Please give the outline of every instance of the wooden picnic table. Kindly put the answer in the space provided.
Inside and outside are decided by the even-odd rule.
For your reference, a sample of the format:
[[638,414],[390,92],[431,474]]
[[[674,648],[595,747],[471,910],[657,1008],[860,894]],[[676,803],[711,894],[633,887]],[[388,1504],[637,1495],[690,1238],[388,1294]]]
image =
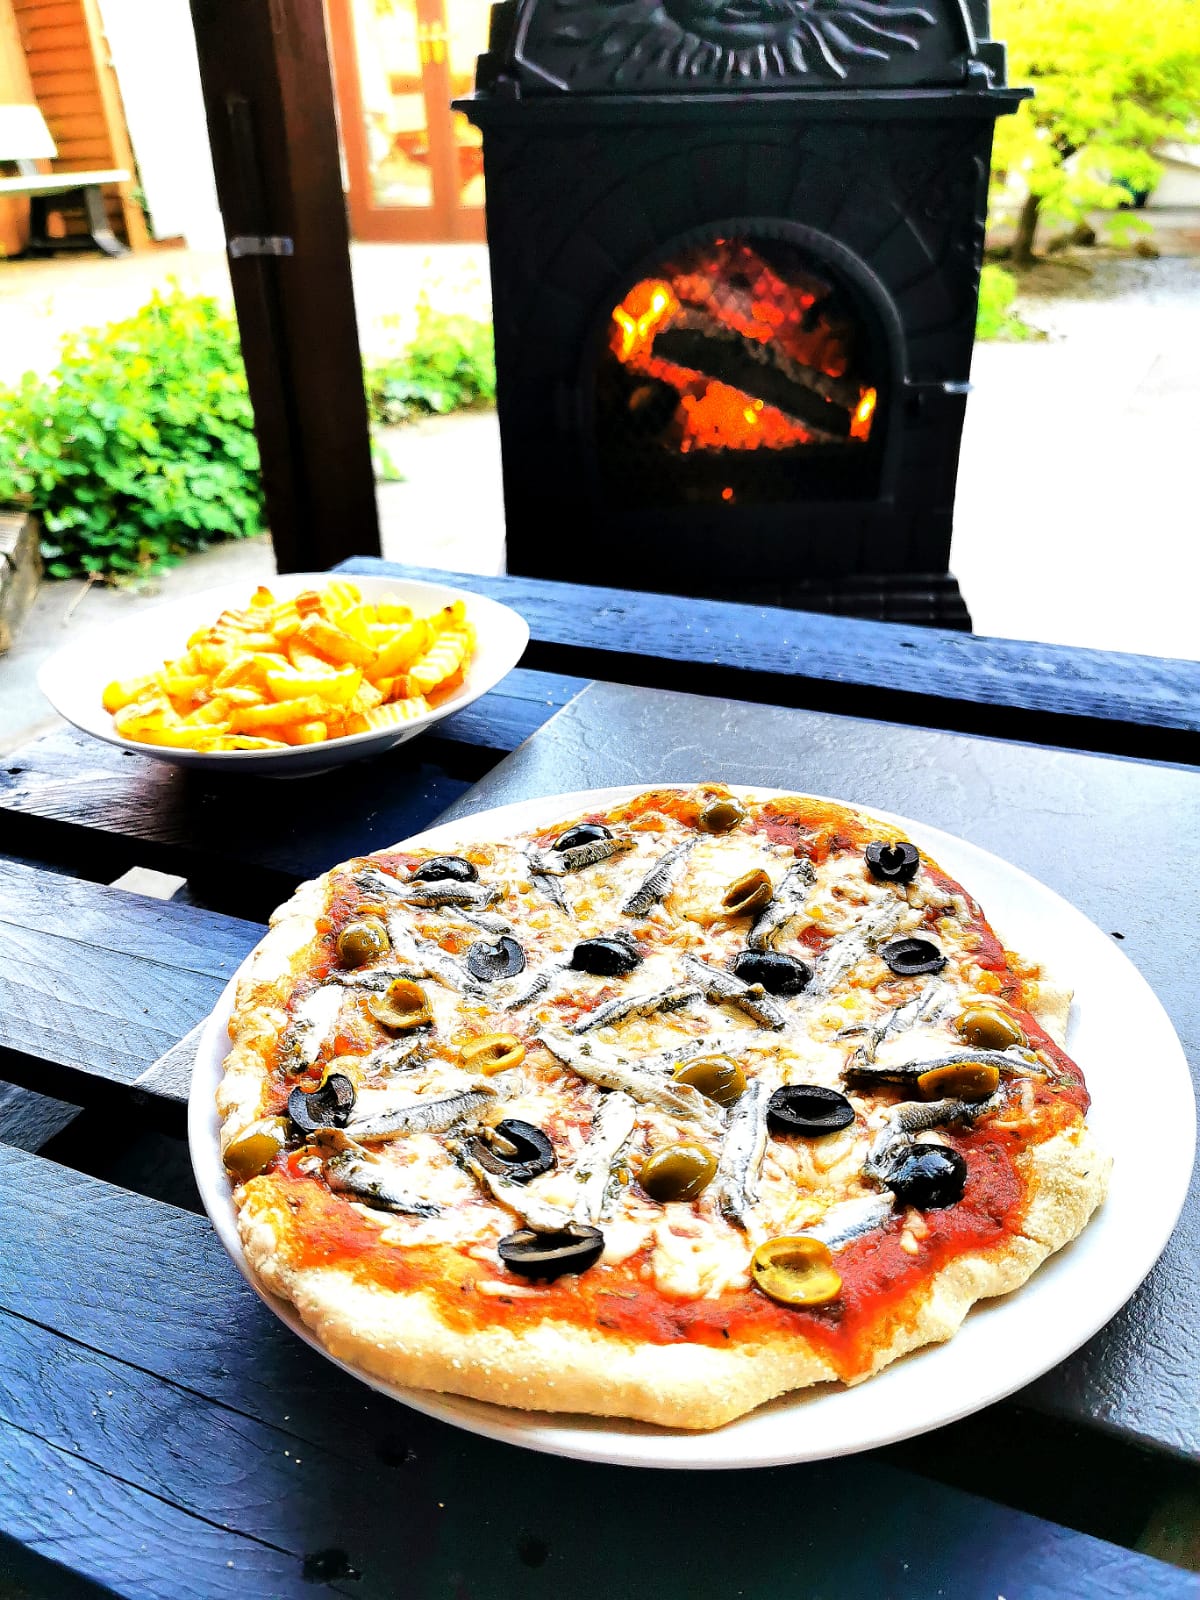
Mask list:
[[[58,730],[9,757],[0,787],[0,1572],[50,1595],[231,1596],[604,1596],[975,1597],[1198,1595],[1200,1578],[1129,1549],[1156,1500],[1186,1485],[1200,1453],[1200,1325],[1195,1294],[1200,1198],[1195,1188],[1169,1250],[1131,1304],[1076,1356],[1010,1402],[902,1446],[833,1462],[739,1475],[635,1471],[557,1460],[477,1438],[378,1396],[304,1347],[249,1292],[201,1214],[181,1145],[193,1030],[292,886],[347,855],[392,843],[450,813],[591,784],[707,777],[815,790],[918,817],[992,849],[1050,883],[1112,934],[1155,986],[1200,1072],[1191,969],[1200,929],[1192,854],[1200,829],[1200,667],[520,579],[458,580],[518,606],[534,630],[525,664],[473,707],[388,755],[303,781],[212,779]],[[175,900],[152,899],[111,884],[132,865],[158,867],[188,880]]]

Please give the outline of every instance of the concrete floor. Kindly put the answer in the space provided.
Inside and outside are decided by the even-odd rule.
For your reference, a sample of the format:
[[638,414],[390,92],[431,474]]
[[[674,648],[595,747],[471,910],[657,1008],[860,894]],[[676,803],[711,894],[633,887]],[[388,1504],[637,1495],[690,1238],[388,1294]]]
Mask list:
[[[1052,333],[1045,343],[977,346],[962,452],[952,561],[980,634],[1199,658],[1200,517],[1193,438],[1200,398],[1200,259],[1118,260],[1101,257],[1052,272],[1053,298],[1025,294],[1026,317]],[[383,551],[395,559],[467,572],[503,571],[504,529],[498,432],[494,412],[432,420],[383,435],[406,481],[378,487]],[[52,366],[63,331],[128,314],[171,277],[188,289],[228,293],[224,258],[164,250],[126,258],[0,264],[0,383],[29,366]],[[13,650],[0,660],[0,750],[11,748],[48,722],[52,714],[36,689],[36,667],[66,639],[103,630],[154,600],[244,577],[248,585],[274,570],[269,542],[260,540],[214,548],[133,593],[73,583],[47,583]],[[402,339],[422,284],[437,303],[487,313],[486,253],[477,247],[354,246],[354,270],[363,348],[376,351]]]

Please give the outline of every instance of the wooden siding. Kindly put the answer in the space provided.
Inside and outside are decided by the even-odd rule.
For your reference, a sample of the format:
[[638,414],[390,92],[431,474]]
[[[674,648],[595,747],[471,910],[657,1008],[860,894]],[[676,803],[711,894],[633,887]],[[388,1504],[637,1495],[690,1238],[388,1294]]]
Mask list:
[[[22,41],[10,0],[0,0],[0,104],[31,103],[34,99],[32,85],[26,64]],[[12,198],[0,201],[0,252],[7,255],[17,254],[23,247],[28,235],[28,200]]]
[[[115,168],[135,171],[115,73],[110,65],[97,0],[0,0],[0,16],[7,6],[16,22],[32,97],[42,113],[59,150],[52,170],[62,172]],[[136,248],[149,242],[144,216],[133,196],[133,179],[128,184],[105,186],[106,206],[114,231]],[[66,215],[68,233],[83,231],[83,218]]]

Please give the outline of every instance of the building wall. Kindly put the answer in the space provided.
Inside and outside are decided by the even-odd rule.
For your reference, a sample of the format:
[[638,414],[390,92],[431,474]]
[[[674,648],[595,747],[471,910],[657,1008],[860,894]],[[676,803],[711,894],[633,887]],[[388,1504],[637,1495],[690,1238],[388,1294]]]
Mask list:
[[125,114],[154,236],[160,239],[182,235],[193,248],[219,250],[224,248],[224,233],[216,196],[193,30],[187,0],[97,0],[122,93]]
[[[126,130],[120,92],[108,56],[96,0],[2,0],[14,14],[33,98],[46,121],[59,153],[53,169],[59,172],[119,168],[133,172],[133,158]],[[112,226],[134,246],[145,242],[147,237],[142,211],[133,198],[133,180],[121,186],[106,186],[104,192]],[[79,231],[82,221],[71,223],[71,231]]]
[[[0,104],[30,104],[35,100],[14,11],[10,0],[0,0]],[[0,253],[8,255],[17,253],[23,246],[28,234],[28,201],[17,199],[0,200]]]

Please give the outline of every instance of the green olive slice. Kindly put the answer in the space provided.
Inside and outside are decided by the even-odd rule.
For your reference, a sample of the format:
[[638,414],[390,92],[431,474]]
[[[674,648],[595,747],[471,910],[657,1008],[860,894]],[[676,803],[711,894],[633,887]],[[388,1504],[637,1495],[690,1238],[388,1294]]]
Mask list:
[[643,1163],[638,1174],[638,1181],[643,1190],[653,1199],[660,1202],[689,1201],[696,1198],[710,1183],[717,1171],[717,1161],[709,1150],[697,1143],[681,1142],[660,1147],[651,1153]]
[[719,834],[729,832],[744,820],[747,814],[743,805],[733,797],[711,799],[701,810],[698,817],[698,826],[704,831],[714,834]]
[[773,893],[771,879],[762,868],[748,872],[729,886],[721,902],[723,913],[732,916],[758,912],[771,900]]
[[715,1055],[690,1061],[676,1068],[673,1074],[675,1081],[690,1086],[723,1108],[733,1105],[745,1091],[747,1085],[743,1070],[730,1057]]
[[252,1123],[231,1141],[225,1150],[223,1159],[227,1170],[240,1182],[263,1173],[283,1148],[286,1140],[287,1126],[285,1119],[278,1117],[268,1117]]
[[1002,1051],[1014,1046],[1025,1045],[1027,1041],[1024,1033],[1016,1021],[995,1007],[983,1005],[976,1005],[967,1008],[956,1021],[957,1030],[967,1043],[978,1048]]
[[338,935],[337,944],[339,957],[343,965],[349,968],[355,968],[366,964],[387,952],[391,943],[383,923],[373,918],[364,918],[347,924]]
[[416,983],[400,977],[392,981],[384,993],[368,995],[366,1008],[385,1027],[394,1031],[404,1031],[428,1024],[432,1021],[432,1014],[425,991]]
[[526,1051],[525,1046],[516,1035],[496,1033],[480,1035],[465,1041],[459,1048],[460,1065],[465,1069],[491,1075],[519,1065],[525,1058]]
[[837,1298],[842,1289],[842,1278],[833,1268],[831,1252],[826,1244],[812,1237],[800,1235],[779,1237],[765,1241],[756,1250],[751,1262],[751,1274],[756,1286],[771,1299],[788,1306],[810,1306],[824,1304]]
[[997,1089],[1000,1076],[997,1067],[973,1062],[959,1062],[930,1070],[917,1076],[917,1089],[923,1099],[930,1100],[946,1098],[972,1102],[987,1100]]

